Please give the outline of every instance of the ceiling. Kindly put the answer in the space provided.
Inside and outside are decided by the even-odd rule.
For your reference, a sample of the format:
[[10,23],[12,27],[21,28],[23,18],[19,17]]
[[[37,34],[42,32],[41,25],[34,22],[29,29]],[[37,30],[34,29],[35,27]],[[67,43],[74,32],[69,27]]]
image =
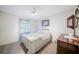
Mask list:
[[[73,9],[77,6],[75,5],[0,5],[0,11],[1,11],[13,14],[19,17],[19,18],[32,19],[39,19],[47,17],[45,18],[47,18],[53,15],[67,10]],[[34,8],[36,8],[38,13],[38,15],[34,16],[32,16],[33,7]]]

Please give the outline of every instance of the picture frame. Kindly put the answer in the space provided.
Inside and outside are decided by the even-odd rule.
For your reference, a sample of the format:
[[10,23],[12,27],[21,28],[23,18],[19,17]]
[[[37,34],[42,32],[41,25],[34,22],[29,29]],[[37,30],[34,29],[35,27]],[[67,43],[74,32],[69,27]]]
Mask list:
[[49,20],[42,20],[42,26],[49,26]]
[[74,25],[76,29],[78,26],[78,19],[74,17],[76,16],[73,15],[71,16],[67,19],[67,27],[74,29]]

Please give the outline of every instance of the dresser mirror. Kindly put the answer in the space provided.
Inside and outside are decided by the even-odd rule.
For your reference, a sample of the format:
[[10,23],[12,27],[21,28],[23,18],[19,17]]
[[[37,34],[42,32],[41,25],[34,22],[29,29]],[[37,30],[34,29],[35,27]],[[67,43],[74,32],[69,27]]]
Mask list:
[[70,28],[74,29],[74,27],[77,28],[78,26],[78,19],[74,17],[76,16],[73,15],[71,16],[67,19],[67,27]]

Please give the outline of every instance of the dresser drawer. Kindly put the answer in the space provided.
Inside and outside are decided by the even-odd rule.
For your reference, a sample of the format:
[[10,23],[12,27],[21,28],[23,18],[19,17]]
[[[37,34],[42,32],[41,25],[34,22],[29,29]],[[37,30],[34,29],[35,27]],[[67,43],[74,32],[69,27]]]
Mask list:
[[57,45],[63,47],[68,48],[68,44],[65,43],[61,41],[57,41]]
[[57,41],[57,45],[62,47],[67,48],[73,50],[75,50],[75,46],[67,43],[61,41]]

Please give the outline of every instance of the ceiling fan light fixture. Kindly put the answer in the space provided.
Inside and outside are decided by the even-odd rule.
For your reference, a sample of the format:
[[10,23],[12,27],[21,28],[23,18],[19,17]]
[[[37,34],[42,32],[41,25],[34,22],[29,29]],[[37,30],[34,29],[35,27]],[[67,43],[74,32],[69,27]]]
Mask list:
[[38,15],[38,13],[35,7],[32,12],[32,16],[34,16]]
[[36,15],[38,15],[37,11],[35,14]]

